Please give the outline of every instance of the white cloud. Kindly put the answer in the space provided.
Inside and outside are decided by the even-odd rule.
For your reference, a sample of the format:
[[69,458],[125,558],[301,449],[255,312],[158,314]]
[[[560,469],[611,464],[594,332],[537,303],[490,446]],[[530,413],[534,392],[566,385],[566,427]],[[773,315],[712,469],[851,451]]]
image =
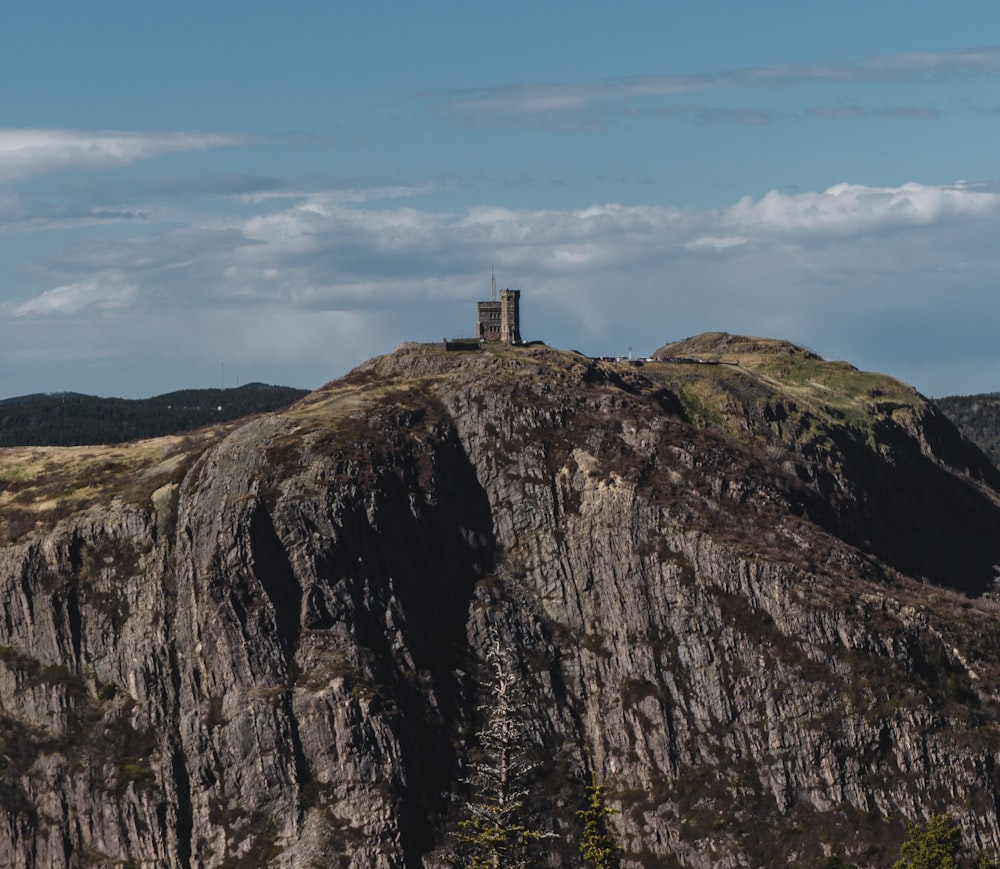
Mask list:
[[887,228],[931,223],[946,218],[967,216],[976,217],[1000,212],[1000,195],[963,186],[928,186],[912,183],[893,188],[845,184],[834,185],[825,191],[790,194],[771,191],[757,201],[747,196],[721,214],[722,224],[751,230],[859,232],[881,227]]
[[368,244],[385,249],[414,246],[427,243],[440,219],[436,216],[410,208],[378,209],[357,208],[335,195],[323,194],[311,196],[289,208],[252,218],[243,225],[242,231],[248,239],[269,245],[267,250],[250,250],[254,257],[269,256],[275,252],[305,252],[324,249],[345,239],[364,239]]
[[692,240],[686,244],[687,248],[692,250],[705,249],[720,251],[747,244],[748,240],[745,236],[722,236],[715,235],[711,236],[701,236]]
[[[58,264],[58,273],[77,277],[9,309],[20,315],[52,313],[156,301],[160,305],[227,303],[236,299],[263,305],[281,302],[314,306],[352,306],[400,296],[404,286],[447,285],[453,277],[473,274],[492,261],[536,280],[603,270],[643,270],[682,255],[709,257],[758,246],[801,244],[815,252],[822,243],[950,221],[991,219],[1000,214],[1000,194],[966,185],[938,186],[907,184],[895,188],[840,184],[823,191],[788,194],[772,191],[759,199],[743,198],[729,208],[703,211],[609,203],[571,210],[517,210],[482,205],[457,214],[400,207],[378,209],[346,204],[330,196],[311,196],[291,206],[267,210],[276,200],[258,203],[263,212],[251,218],[138,236],[111,246],[81,243]],[[141,299],[134,294],[137,286],[145,288]]]
[[33,298],[19,304],[7,306],[10,313],[16,317],[72,314],[87,308],[95,308],[104,310],[121,308],[130,304],[137,296],[137,287],[111,277],[101,279],[93,279],[52,288]]
[[22,176],[55,169],[79,166],[98,166],[136,161],[176,152],[195,151],[246,144],[251,141],[250,137],[227,134],[192,132],[169,132],[87,131],[56,129],[0,129],[0,177]]

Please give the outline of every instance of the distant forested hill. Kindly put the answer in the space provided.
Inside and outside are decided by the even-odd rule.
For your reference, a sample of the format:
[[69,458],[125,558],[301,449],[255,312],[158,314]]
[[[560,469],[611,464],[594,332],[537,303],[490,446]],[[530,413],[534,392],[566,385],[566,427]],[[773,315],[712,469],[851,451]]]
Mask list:
[[944,412],[966,437],[978,445],[996,465],[1000,466],[1000,393],[989,393],[967,396],[953,396],[935,399],[935,404]]
[[307,394],[306,390],[251,382],[238,388],[184,390],[140,400],[95,397],[74,393],[38,394],[0,400],[0,446],[64,446],[110,444],[189,431],[207,424],[235,419],[255,413],[279,410]]

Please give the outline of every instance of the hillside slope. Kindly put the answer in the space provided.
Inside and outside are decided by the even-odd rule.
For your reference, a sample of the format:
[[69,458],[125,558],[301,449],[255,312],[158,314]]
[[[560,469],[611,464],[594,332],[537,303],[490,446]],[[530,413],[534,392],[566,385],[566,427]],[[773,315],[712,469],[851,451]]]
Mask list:
[[0,864],[23,867],[72,865],[417,867],[442,865],[475,744],[486,649],[499,638],[521,675],[540,764],[532,790],[559,840],[549,840],[547,866],[576,866],[584,784],[593,770],[620,812],[609,819],[629,866],[815,866],[832,853],[863,865],[888,866],[909,821],[951,810],[971,847],[998,847],[996,745],[1000,654],[994,565],[1000,564],[1000,482],[995,468],[932,406],[905,385],[769,340],[707,334],[657,353],[691,361],[634,365],[596,362],[541,346],[457,354],[414,345],[371,361],[277,415],[114,449],[0,451],[0,684],[2,740]]

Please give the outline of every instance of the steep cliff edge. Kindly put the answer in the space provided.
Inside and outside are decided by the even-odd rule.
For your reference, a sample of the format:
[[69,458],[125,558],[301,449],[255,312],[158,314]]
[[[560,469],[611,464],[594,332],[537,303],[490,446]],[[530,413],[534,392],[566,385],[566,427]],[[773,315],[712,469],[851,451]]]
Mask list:
[[608,788],[614,831],[631,866],[814,866],[834,852],[863,865],[886,865],[911,820],[951,810],[972,847],[999,847],[997,768],[1000,615],[994,584],[1000,557],[1000,485],[995,468],[912,389],[779,342],[708,334],[657,352],[678,361],[635,365],[596,362],[541,346],[462,354],[409,345],[364,365],[279,414],[190,436],[108,448],[0,452],[0,801],[0,864],[23,867],[74,865],[391,867],[437,865],[460,814],[459,795],[475,733],[484,652],[495,635],[512,651],[527,695],[540,758],[535,791],[556,833],[550,865],[577,865],[577,810],[591,769]]

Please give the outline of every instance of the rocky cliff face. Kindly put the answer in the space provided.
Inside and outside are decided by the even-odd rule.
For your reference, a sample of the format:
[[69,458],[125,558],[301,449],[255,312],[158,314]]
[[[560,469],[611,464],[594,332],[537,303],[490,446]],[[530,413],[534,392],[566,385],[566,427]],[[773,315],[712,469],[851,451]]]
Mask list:
[[995,469],[916,393],[899,384],[775,342],[711,335],[668,347],[659,354],[689,361],[632,365],[597,363],[542,347],[453,354],[414,346],[374,360],[284,412],[180,440],[149,442],[107,451],[19,451],[0,458],[4,543],[0,558],[0,864],[21,867],[128,865],[155,867],[287,866],[410,867],[442,865],[475,741],[485,649],[499,637],[520,673],[540,765],[533,786],[543,818],[561,838],[548,841],[547,866],[579,866],[577,817],[591,770],[606,787],[625,866],[814,866],[833,853],[863,865],[888,865],[909,821],[950,810],[972,848],[1000,846],[997,769],[1000,614],[993,583],[1000,558],[1000,483]]

